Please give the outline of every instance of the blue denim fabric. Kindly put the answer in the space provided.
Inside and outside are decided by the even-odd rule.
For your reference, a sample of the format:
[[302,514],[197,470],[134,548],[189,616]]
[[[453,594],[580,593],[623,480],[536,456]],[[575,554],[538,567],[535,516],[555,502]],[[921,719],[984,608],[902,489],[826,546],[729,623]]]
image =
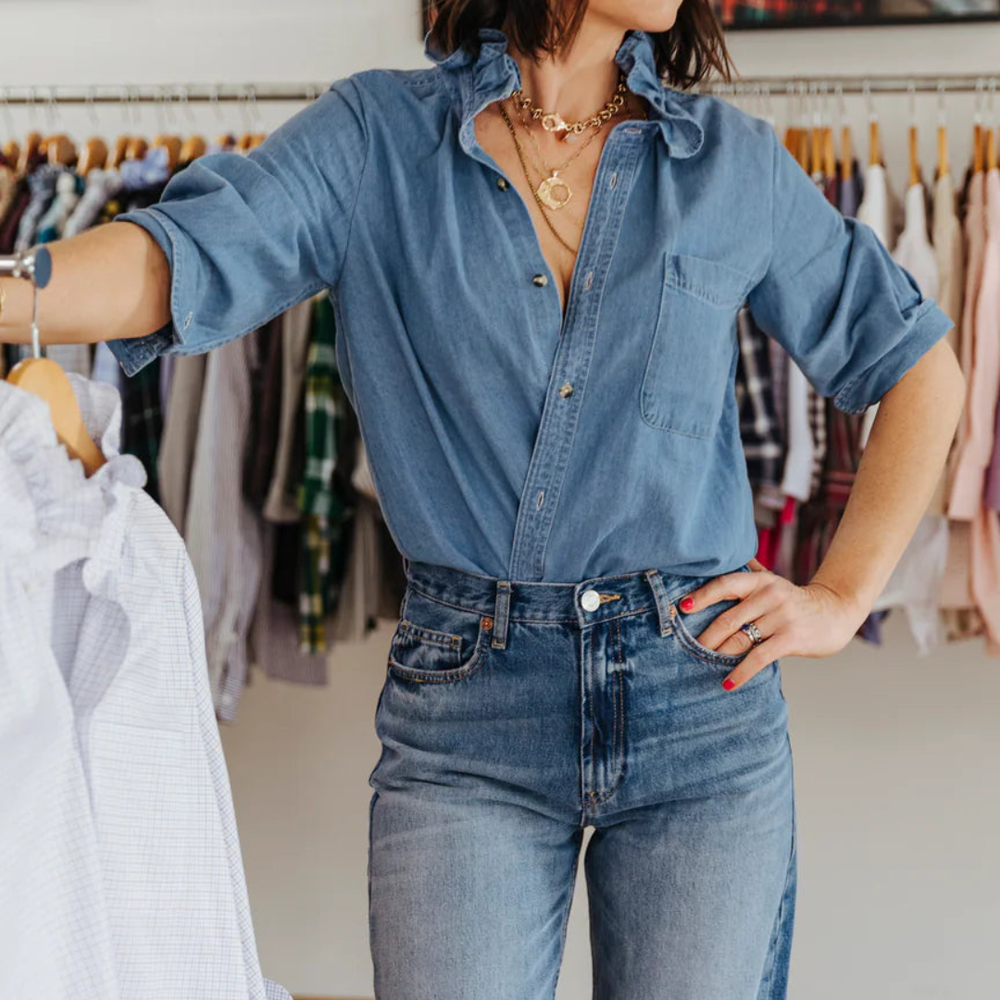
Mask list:
[[785,1000],[798,880],[792,757],[778,660],[730,693],[720,683],[740,658],[703,647],[696,638],[718,614],[737,602],[728,598],[685,616],[676,605],[681,596],[710,579],[648,569],[572,583],[513,582],[407,561],[407,584],[376,715],[382,753],[371,774],[369,881],[370,936],[377,1000],[553,1000],[584,829],[594,827],[584,858],[589,900],[595,1000]]
[[109,345],[130,374],[159,354],[198,354],[247,333],[314,292],[329,288],[338,320],[337,359],[348,396],[357,413],[389,532],[405,557],[492,576],[567,582],[650,564],[687,575],[729,571],[755,555],[757,540],[733,386],[737,360],[736,315],[745,300],[761,328],[784,346],[818,390],[850,413],[876,402],[953,324],[862,223],[840,216],[785,149],[769,124],[717,98],[665,88],[656,74],[650,35],[628,32],[615,55],[631,90],[651,102],[650,119],[615,123],[602,152],[565,312],[524,199],[475,138],[474,116],[522,83],[503,31],[482,28],[480,53],[424,51],[434,65],[420,70],[370,69],[341,79],[248,155],[218,152],[195,161],[170,182],[159,205],[118,216],[147,228],[172,263],[171,324],[148,336]]

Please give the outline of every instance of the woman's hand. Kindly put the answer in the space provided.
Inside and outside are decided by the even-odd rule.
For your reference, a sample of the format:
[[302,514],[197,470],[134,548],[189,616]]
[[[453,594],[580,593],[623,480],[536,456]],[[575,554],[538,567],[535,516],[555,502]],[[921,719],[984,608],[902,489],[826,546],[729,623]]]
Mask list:
[[[738,599],[739,603],[721,612],[697,638],[699,643],[720,653],[746,656],[724,679],[723,688],[733,691],[771,662],[785,655],[824,657],[844,648],[867,617],[868,610],[824,584],[814,581],[801,587],[765,568],[755,558],[748,563],[754,573],[736,572],[721,575],[689,593],[678,605],[682,614],[727,599]],[[740,626],[754,621],[764,640],[755,646]]]

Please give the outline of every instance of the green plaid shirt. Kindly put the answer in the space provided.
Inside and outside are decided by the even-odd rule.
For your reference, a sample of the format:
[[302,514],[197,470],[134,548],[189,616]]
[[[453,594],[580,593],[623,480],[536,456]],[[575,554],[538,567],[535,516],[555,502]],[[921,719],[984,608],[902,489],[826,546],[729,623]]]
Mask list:
[[337,460],[336,445],[348,404],[338,372],[335,353],[336,333],[333,306],[326,294],[315,300],[305,384],[305,461],[304,480],[299,493],[299,505],[303,515],[299,606],[300,646],[303,652],[326,652],[328,648],[325,625],[337,602],[347,553],[347,534],[343,528],[354,511],[333,489],[333,475]]

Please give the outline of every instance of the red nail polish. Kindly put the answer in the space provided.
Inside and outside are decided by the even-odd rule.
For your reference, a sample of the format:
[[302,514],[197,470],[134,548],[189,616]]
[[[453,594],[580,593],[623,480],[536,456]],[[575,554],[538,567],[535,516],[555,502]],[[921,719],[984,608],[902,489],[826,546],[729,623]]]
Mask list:
[[693,599],[689,597],[686,597],[680,601],[680,606],[682,610],[686,611],[690,611],[692,608],[694,603]]
[[735,686],[735,682],[732,679],[728,678],[723,681],[723,687],[727,690],[731,690]]

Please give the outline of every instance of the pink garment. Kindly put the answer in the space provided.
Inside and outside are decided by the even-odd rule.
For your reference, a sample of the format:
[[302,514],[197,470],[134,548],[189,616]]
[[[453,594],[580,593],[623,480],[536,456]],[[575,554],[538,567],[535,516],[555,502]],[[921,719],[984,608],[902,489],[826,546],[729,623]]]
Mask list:
[[[949,517],[951,521],[948,555],[942,587],[942,607],[952,609],[972,608],[971,576],[972,526],[969,520],[956,516],[962,505],[962,483],[956,482],[959,460],[969,436],[970,409],[967,400],[947,463],[946,480],[949,486]],[[967,250],[959,358],[970,392],[972,384],[975,315],[979,296],[986,239],[985,194],[985,172],[971,174],[968,185],[964,232]]]
[[986,506],[984,498],[986,475],[993,453],[996,408],[1000,386],[1000,169],[994,168],[986,173],[986,240],[972,335],[972,375],[966,408],[968,416],[967,433],[959,454],[949,511],[951,518],[971,521],[971,590],[974,601],[985,621],[988,636],[987,649],[993,655],[1000,655],[1000,528],[996,512]]
[[986,235],[977,300],[974,305],[974,325],[971,338],[972,362],[965,417],[965,436],[960,447],[948,514],[954,519],[973,520],[983,501],[986,471],[991,461],[994,437],[994,422],[1000,376],[1000,168],[987,171],[985,178],[986,208]]

